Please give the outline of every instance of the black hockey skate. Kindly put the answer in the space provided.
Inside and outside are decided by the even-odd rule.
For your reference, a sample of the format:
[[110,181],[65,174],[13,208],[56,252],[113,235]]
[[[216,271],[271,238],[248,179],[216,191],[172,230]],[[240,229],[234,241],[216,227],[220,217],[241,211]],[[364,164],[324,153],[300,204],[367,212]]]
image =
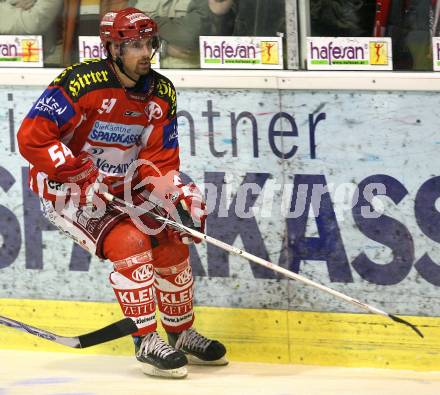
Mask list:
[[187,367],[188,361],[184,353],[175,349],[163,341],[157,332],[152,332],[145,336],[141,337],[133,337],[135,345],[136,357],[141,364],[143,372],[148,375],[172,378],[184,378],[187,374]]
[[208,339],[191,328],[180,333],[167,333],[169,343],[177,350],[183,351],[186,355],[190,364],[199,365],[215,365],[219,366],[228,364],[226,357],[225,359],[226,349],[223,344],[215,340]]

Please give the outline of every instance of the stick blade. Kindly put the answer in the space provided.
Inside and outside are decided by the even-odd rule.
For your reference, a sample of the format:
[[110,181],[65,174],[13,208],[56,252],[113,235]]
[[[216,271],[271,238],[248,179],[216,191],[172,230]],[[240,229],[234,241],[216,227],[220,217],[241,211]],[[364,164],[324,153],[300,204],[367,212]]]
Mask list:
[[417,333],[417,335],[421,337],[422,338],[424,338],[424,336],[422,332],[413,324],[401,318],[391,314],[388,314],[390,318],[396,322],[403,324],[409,327]]
[[85,334],[78,337],[80,343],[78,348],[84,348],[89,347],[113,340],[132,334],[138,330],[137,326],[131,318],[126,318],[121,320],[96,331]]

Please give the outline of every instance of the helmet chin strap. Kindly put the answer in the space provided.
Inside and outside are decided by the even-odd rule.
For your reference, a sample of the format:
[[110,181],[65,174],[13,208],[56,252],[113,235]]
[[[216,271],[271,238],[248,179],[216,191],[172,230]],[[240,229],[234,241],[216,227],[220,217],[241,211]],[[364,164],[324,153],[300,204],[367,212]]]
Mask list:
[[128,78],[132,81],[136,83],[137,83],[139,79],[137,79],[137,80],[133,78],[129,75],[127,73],[124,68],[124,66],[122,60],[118,55],[115,60],[115,62],[122,73]]

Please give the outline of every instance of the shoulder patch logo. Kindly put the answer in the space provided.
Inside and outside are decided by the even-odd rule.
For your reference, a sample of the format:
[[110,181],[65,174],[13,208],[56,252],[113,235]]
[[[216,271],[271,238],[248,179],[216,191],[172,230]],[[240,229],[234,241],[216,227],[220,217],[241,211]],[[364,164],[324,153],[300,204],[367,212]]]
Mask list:
[[41,116],[53,122],[56,122],[59,127],[62,127],[74,117],[75,111],[67,99],[60,90],[56,88],[46,89],[29,112],[28,117],[32,119],[37,116]]
[[[76,63],[66,68],[58,77],[54,79],[51,85],[53,85],[57,84],[62,81],[62,80],[69,72],[78,67],[81,66],[81,63]],[[101,61],[101,59],[89,59],[89,60],[82,62],[86,64],[95,63]]]
[[70,80],[68,89],[70,93],[74,98],[78,97],[79,93],[84,89],[85,89],[89,86],[109,81],[108,74],[110,73],[106,70],[98,71],[80,74],[78,73]]
[[151,100],[145,108],[145,112],[148,118],[149,123],[153,119],[158,119],[162,118],[163,114],[162,108],[161,108],[159,104]]
[[68,67],[50,84],[53,86],[62,87],[73,102],[77,101],[84,95],[94,90],[109,87],[120,87],[119,83],[116,79],[111,71],[108,67],[106,61],[101,59],[92,59]]
[[174,149],[178,147],[178,137],[177,122],[175,117],[168,125],[164,126],[163,131],[163,147],[166,148],[170,149]]
[[157,90],[158,96],[167,99],[170,105],[170,112],[169,112],[171,116],[174,116],[176,112],[176,93],[174,88],[170,82],[164,79],[160,78],[157,85]]

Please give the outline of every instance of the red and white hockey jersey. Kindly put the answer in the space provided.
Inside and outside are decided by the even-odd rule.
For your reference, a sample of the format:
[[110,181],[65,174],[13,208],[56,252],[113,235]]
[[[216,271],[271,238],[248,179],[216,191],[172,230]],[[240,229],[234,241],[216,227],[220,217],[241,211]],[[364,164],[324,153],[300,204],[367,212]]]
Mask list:
[[122,189],[122,182],[129,166],[137,159],[144,159],[155,165],[140,167],[139,176],[143,178],[147,176],[158,176],[155,166],[162,175],[179,168],[179,154],[176,112],[176,92],[170,80],[153,70],[132,89],[128,90],[123,88],[109,60],[90,60],[66,68],[47,88],[33,106],[23,121],[18,132],[18,141],[20,152],[30,163],[30,188],[46,199],[55,200],[57,194],[62,194],[63,185],[57,174],[72,156],[77,156],[83,151],[88,153],[101,173],[111,181],[114,187]]

